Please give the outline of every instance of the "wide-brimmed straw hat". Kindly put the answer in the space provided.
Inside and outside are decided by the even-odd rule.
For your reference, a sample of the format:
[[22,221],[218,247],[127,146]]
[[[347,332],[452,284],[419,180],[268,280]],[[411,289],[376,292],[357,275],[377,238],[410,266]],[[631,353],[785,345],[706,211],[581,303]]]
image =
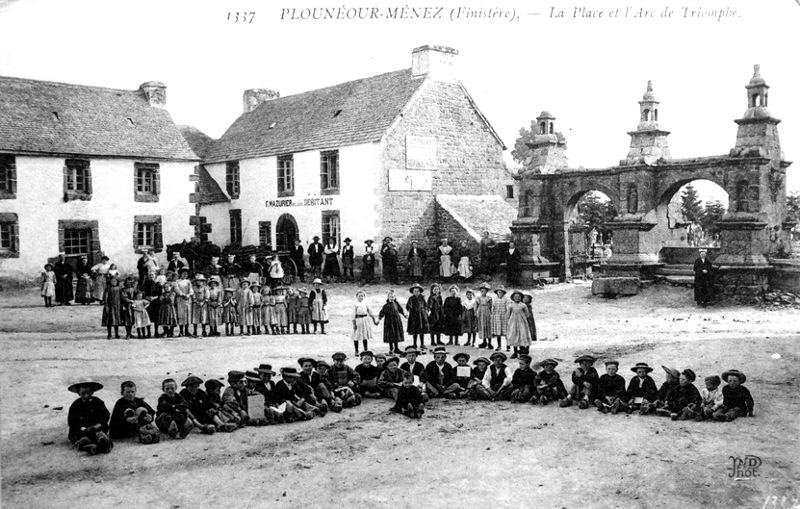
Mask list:
[[418,283],[414,283],[409,289],[409,292],[412,293],[414,289],[419,289],[421,293],[424,292],[424,288]]
[[578,357],[577,357],[574,362],[577,363],[584,362],[582,361],[587,361],[593,364],[598,360],[594,357],[590,355],[582,355]]
[[85,387],[90,389],[94,392],[101,390],[104,386],[98,382],[94,381],[89,378],[85,378],[80,381],[69,386],[68,389],[71,392],[78,394],[80,389]]
[[653,368],[649,367],[650,366],[646,363],[637,363],[633,368],[632,366],[631,371],[636,372],[640,369],[644,369],[648,373],[653,371]]
[[308,357],[302,357],[298,359],[297,363],[302,367],[302,365],[306,362],[310,362],[313,368],[317,368],[317,361],[312,358]]
[[727,384],[729,376],[733,375],[739,377],[740,383],[744,383],[746,380],[745,374],[738,370],[732,369],[733,370],[728,370],[722,373],[721,377]]
[[463,358],[468,362],[470,358],[470,355],[464,352],[460,352],[453,355],[453,360],[458,361],[459,359]]

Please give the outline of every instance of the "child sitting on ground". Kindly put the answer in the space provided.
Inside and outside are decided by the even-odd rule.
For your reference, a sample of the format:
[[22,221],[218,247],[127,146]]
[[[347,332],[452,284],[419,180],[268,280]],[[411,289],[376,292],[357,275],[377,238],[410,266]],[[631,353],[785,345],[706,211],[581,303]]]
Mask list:
[[701,399],[700,404],[691,404],[682,412],[681,420],[693,418],[698,421],[706,420],[711,418],[713,414],[723,406],[724,399],[720,388],[721,380],[718,375],[713,375],[705,378],[705,387],[700,391]]
[[554,371],[558,364],[555,359],[549,358],[542,361],[541,365],[543,369],[536,375],[536,395],[531,399],[531,403],[540,403],[544,406],[551,401],[557,401],[566,398],[568,394],[558,372]]
[[505,363],[507,356],[501,352],[495,352],[490,357],[492,363],[486,371],[482,383],[485,390],[484,395],[488,396],[489,401],[500,400],[510,398],[512,375],[510,369]]
[[225,410],[222,402],[221,389],[224,385],[221,381],[214,379],[208,379],[204,385],[206,394],[207,394],[210,407],[217,412],[217,416],[225,426],[223,431],[234,430],[238,428],[238,416],[236,416],[232,413]]
[[247,394],[244,385],[244,372],[233,370],[228,372],[228,386],[223,393],[222,399],[223,409],[235,416],[235,421],[239,427],[243,427],[248,424],[250,418],[248,412],[248,403]]
[[680,373],[679,381],[679,385],[668,394],[665,407],[656,411],[660,415],[669,415],[672,420],[678,420],[683,414],[685,409],[691,405],[695,405],[699,404],[701,400],[699,391],[693,384],[696,378],[695,373],[690,369],[686,369]]
[[531,400],[535,393],[535,386],[536,372],[530,366],[532,359],[528,354],[518,354],[519,367],[513,372],[511,386],[512,388],[508,398],[514,403],[525,403]]
[[381,398],[381,391],[377,384],[380,371],[376,366],[372,364],[373,358],[373,352],[366,350],[360,353],[361,363],[354,368],[360,377],[360,383],[354,390],[363,397],[373,398],[377,399]]
[[648,374],[654,370],[646,363],[638,363],[631,369],[637,375],[630,380],[627,391],[628,403],[627,413],[631,413],[640,409],[645,401],[651,402],[657,400],[657,389],[654,381]]
[[150,405],[141,398],[136,397],[137,388],[134,382],[126,381],[121,384],[121,398],[117,401],[111,414],[109,436],[113,439],[126,438],[138,436],[140,442],[146,444],[159,442],[160,436],[157,429],[153,423],[155,412]]
[[162,389],[163,393],[158,399],[156,424],[161,431],[168,434],[173,439],[182,439],[186,437],[194,427],[194,420],[185,401],[177,392],[177,382],[173,379],[169,378],[162,381]]
[[746,376],[738,370],[730,370],[724,372],[721,378],[728,384],[722,389],[723,401],[723,406],[716,411],[712,416],[714,420],[723,421],[731,421],[741,416],[753,416],[754,401],[748,389],[742,385],[746,380]]
[[618,373],[619,361],[612,360],[605,363],[607,373],[599,377],[597,394],[594,400],[594,404],[600,412],[605,413],[609,411],[613,414],[627,410],[627,400],[625,388],[625,379]]
[[401,386],[397,388],[397,398],[395,404],[390,411],[402,413],[410,418],[420,419],[424,413],[424,408],[422,400],[422,394],[419,388],[414,385],[414,377],[411,373],[403,371],[402,374],[403,378],[403,382]]
[[108,424],[110,415],[103,401],[92,395],[103,388],[102,384],[87,379],[67,387],[69,391],[78,394],[79,398],[73,402],[69,409],[68,418],[68,424],[69,428],[68,437],[78,450],[93,455],[99,453],[109,453],[114,446],[108,435],[109,428]]
[[462,352],[454,354],[453,358],[457,364],[454,368],[455,376],[454,382],[459,388],[451,392],[453,399],[461,399],[467,397],[471,386],[473,370],[469,367],[468,362],[470,358],[469,354]]
[[343,352],[335,352],[332,357],[334,364],[328,371],[328,377],[333,387],[333,391],[336,396],[341,399],[344,408],[350,408],[361,404],[362,400],[361,396],[355,393],[353,389],[359,384],[360,378],[354,369],[344,364],[347,357]]
[[473,361],[473,366],[471,376],[472,377],[468,385],[468,395],[471,400],[490,400],[491,396],[483,385],[483,380],[487,372],[490,361],[484,357],[480,357]]
[[677,369],[667,367],[662,365],[666,375],[665,381],[657,391],[655,401],[645,400],[642,404],[640,410],[640,415],[644,415],[649,413],[653,413],[665,406],[667,397],[672,390],[678,386],[680,374]]
[[191,375],[180,384],[185,387],[180,393],[186,402],[190,411],[197,421],[195,425],[205,433],[210,434],[212,428],[216,431],[230,432],[235,430],[236,426],[232,424],[223,422],[217,410],[206,392],[199,388],[202,381],[199,377]]
[[561,401],[559,407],[568,407],[572,405],[573,401],[577,400],[579,409],[585,409],[589,407],[590,402],[594,401],[599,381],[599,376],[595,368],[592,366],[596,360],[593,356],[587,355],[583,355],[574,360],[580,366],[572,372],[572,378],[573,385],[567,398]]

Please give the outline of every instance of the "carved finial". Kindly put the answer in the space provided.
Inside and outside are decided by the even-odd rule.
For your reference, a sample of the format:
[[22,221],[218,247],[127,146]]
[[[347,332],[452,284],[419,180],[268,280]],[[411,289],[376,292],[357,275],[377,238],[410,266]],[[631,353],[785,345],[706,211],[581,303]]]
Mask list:
[[754,78],[759,77],[760,77],[760,64],[754,64]]
[[648,80],[647,85],[647,92],[652,92],[653,90],[652,85],[652,81],[650,80]]

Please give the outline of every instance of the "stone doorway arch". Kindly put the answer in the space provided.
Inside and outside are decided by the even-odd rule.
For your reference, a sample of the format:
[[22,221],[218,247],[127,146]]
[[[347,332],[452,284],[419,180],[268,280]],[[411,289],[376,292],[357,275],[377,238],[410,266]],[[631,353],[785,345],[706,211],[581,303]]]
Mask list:
[[286,213],[281,215],[278,219],[276,227],[276,249],[279,251],[287,251],[292,248],[294,244],[294,240],[299,238],[299,229],[296,221],[291,214]]

